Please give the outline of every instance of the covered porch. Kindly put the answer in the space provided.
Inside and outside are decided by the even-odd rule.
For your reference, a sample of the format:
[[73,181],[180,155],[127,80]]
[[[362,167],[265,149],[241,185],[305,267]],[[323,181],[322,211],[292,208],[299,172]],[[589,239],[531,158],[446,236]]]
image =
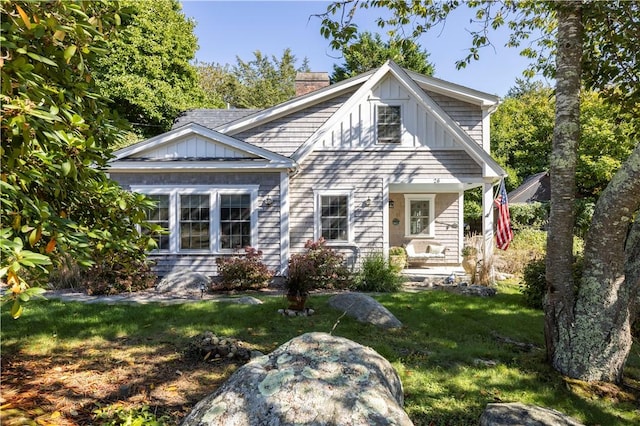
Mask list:
[[429,255],[425,261],[411,262],[405,272],[410,275],[421,276],[450,276],[452,272],[465,273],[460,266],[462,259],[461,253],[464,243],[464,191],[479,187],[483,188],[482,207],[482,233],[479,248],[485,255],[491,256],[493,249],[493,179],[489,180],[432,179],[431,181],[415,180],[405,183],[390,183],[386,186],[385,225],[384,235],[385,249],[397,246],[405,247],[409,245],[422,249],[445,248],[444,255]]

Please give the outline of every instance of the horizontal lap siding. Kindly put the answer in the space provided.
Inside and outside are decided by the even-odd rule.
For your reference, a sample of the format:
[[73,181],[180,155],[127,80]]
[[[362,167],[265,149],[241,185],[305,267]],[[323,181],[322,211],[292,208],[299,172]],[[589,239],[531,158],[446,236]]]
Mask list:
[[[459,203],[459,193],[437,193],[435,196],[435,236],[427,240],[446,246],[445,259],[431,259],[426,262],[428,264],[437,264],[441,263],[454,264],[458,264],[458,254],[460,250],[459,243],[458,215]],[[392,193],[388,196],[394,203],[394,207],[389,209],[390,233],[390,246],[402,246],[406,244],[414,238],[405,236],[405,202],[404,193]],[[398,225],[393,225],[394,218],[398,221]]]
[[351,94],[349,93],[332,99],[274,120],[250,130],[233,135],[236,139],[240,139],[285,156],[290,156],[317,130],[338,110]]
[[[258,196],[258,248],[263,251],[263,260],[271,270],[277,271],[280,267],[280,190],[280,173],[227,173],[111,173],[111,177],[127,190],[132,185],[169,185],[176,186],[209,185],[213,188],[217,185],[259,185]],[[179,269],[190,269],[212,276],[216,275],[217,271],[215,259],[221,256],[230,256],[226,254],[151,254],[149,258],[155,262],[154,270],[162,276]],[[261,201],[268,196],[274,201],[271,206],[262,206]]]
[[476,141],[482,146],[482,118],[483,114],[481,108],[477,106],[449,97],[429,91],[425,91],[458,125]]
[[[300,171],[291,181],[291,253],[303,252],[305,242],[314,238],[314,189],[326,189],[353,188],[354,227],[353,234],[361,256],[383,249],[383,179],[387,178],[390,183],[409,183],[414,179],[468,177],[481,177],[481,169],[466,153],[459,151],[431,151],[425,149],[417,151],[406,150],[365,152],[355,151],[315,151],[305,161]],[[458,194],[436,194],[436,208],[441,214],[443,222],[458,223]],[[450,249],[447,255],[446,262],[457,263],[458,237],[457,229],[436,224],[437,234]],[[368,197],[372,202],[370,206],[364,206]]]

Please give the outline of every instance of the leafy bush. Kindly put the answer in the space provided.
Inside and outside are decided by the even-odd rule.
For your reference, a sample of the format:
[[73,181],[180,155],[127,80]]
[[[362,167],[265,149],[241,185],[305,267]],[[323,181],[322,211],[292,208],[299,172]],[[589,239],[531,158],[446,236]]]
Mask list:
[[385,292],[395,292],[400,290],[403,282],[403,278],[396,269],[392,267],[385,261],[384,257],[380,252],[368,255],[364,260],[360,271],[356,278],[355,288],[360,291]]
[[268,286],[273,274],[261,260],[263,252],[251,247],[246,247],[244,256],[217,258],[216,262],[221,280],[219,289],[228,290],[237,290],[260,289]]
[[122,406],[112,405],[103,408],[99,408],[94,411],[96,418],[101,420],[100,424],[107,426],[129,425],[134,426],[162,426],[170,424],[171,419],[165,415],[158,417],[150,411],[150,407],[146,405],[140,407],[126,408]]
[[138,291],[149,289],[155,285],[157,280],[157,275],[151,270],[150,265],[147,261],[135,258],[129,258],[127,253],[113,254],[112,257],[101,259],[88,269],[82,272],[82,285],[87,293],[91,295],[120,294],[118,293]]
[[[544,299],[546,292],[546,259],[544,257],[531,260],[525,267],[523,273],[523,282],[524,286],[522,290],[526,306],[537,309],[542,309]],[[573,274],[574,284],[578,285],[581,278],[583,267],[582,256],[578,256],[573,266]]]
[[583,238],[585,237],[589,229],[594,211],[595,204],[592,200],[588,199],[577,199],[575,206],[576,206],[574,222],[574,235]]
[[549,211],[549,203],[535,202],[524,204],[513,204],[509,206],[511,223],[514,230],[519,230],[527,228],[540,229],[545,229],[548,221]]
[[344,263],[344,257],[339,253],[325,245],[325,240],[322,238],[315,242],[309,240],[305,245],[306,252],[292,255],[289,261],[289,270],[287,278],[285,282],[288,294],[297,295],[307,294],[310,290],[317,289],[344,289],[349,287],[352,283],[352,278],[350,272]]
[[546,266],[545,258],[536,258],[527,263],[523,270],[523,282],[524,286],[522,292],[526,306],[536,309],[543,309],[543,301],[546,290]]

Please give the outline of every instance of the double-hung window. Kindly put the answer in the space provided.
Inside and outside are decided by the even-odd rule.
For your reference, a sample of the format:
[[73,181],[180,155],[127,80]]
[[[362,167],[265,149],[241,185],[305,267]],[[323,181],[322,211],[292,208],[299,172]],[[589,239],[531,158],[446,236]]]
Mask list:
[[[167,230],[169,229],[169,195],[165,194],[154,194],[146,196],[156,203],[155,207],[147,211],[147,215],[146,219],[148,223],[159,226]],[[157,245],[156,249],[162,251],[166,251],[170,249],[169,234],[162,234],[160,235],[155,235],[154,239]]]
[[210,250],[211,234],[210,220],[211,202],[211,198],[209,194],[179,194],[180,206],[179,228],[180,236],[180,250]]
[[405,220],[406,226],[405,231],[405,235],[410,236],[419,236],[430,237],[434,236],[435,229],[434,225],[435,221],[435,196],[427,194],[405,194]]
[[328,242],[346,242],[351,241],[351,236],[352,210],[350,206],[351,198],[350,191],[336,190],[327,190],[323,191],[316,191],[316,216],[315,239],[323,238]]
[[220,194],[220,249],[236,249],[245,247],[251,245],[251,198],[249,194]]
[[154,186],[131,186],[132,191],[143,193],[156,202],[156,207],[147,213],[147,220],[169,230],[168,234],[155,237],[158,252],[185,253],[222,252],[239,250],[247,246],[257,247],[257,230],[258,212],[256,206],[258,185],[223,185],[216,187],[197,185],[190,187]]
[[378,143],[386,143],[401,144],[402,129],[401,110],[401,105],[383,105],[381,104],[376,106],[376,117],[377,139]]

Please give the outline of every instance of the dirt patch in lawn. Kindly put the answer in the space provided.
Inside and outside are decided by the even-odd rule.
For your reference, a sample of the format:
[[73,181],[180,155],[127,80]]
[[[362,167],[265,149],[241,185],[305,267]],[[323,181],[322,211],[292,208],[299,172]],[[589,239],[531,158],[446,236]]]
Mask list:
[[[40,357],[18,354],[2,355],[2,380],[0,384],[0,423],[7,426],[31,424],[48,425],[75,425],[98,424],[106,422],[118,412],[122,413],[132,408],[139,409],[146,406],[146,414],[152,413],[158,418],[164,415],[168,424],[178,424],[197,402],[220,386],[243,362],[236,360],[212,360],[202,361],[186,355],[183,350],[168,342],[133,341],[127,338],[115,341]],[[105,418],[100,418],[98,410],[106,411]]]

